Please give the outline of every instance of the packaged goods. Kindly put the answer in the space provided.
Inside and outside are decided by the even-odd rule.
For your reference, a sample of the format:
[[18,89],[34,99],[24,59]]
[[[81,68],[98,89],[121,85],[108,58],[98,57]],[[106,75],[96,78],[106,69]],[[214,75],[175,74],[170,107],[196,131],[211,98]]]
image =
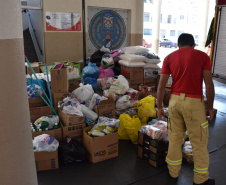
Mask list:
[[99,66],[100,73],[99,78],[103,78],[114,77],[114,72],[112,68],[107,68],[107,69],[100,67]]
[[145,58],[144,62],[150,64],[158,64],[162,61],[159,59],[153,59]]
[[59,117],[56,115],[49,115],[47,116],[43,116],[38,119],[34,122],[35,127],[36,125],[36,129],[46,130],[44,129],[48,128],[46,129],[52,129],[55,127],[53,126],[59,125]]
[[125,95],[121,97],[117,100],[116,105],[116,109],[119,110],[123,110],[129,108],[131,106],[130,97],[131,96]]
[[144,53],[149,51],[149,49],[142,46],[130,46],[126,47],[124,47],[120,50],[124,53],[127,54],[139,54]]
[[129,115],[130,116],[136,116],[137,114],[137,107],[133,107],[123,110],[116,110],[116,114],[118,117],[122,114],[124,113]]
[[97,85],[98,89],[105,90],[105,89],[109,89],[114,80],[114,78],[110,77],[108,78],[98,78],[97,81]]
[[120,124],[120,120],[112,118],[102,117],[103,116],[99,117],[98,122],[97,124],[93,126],[93,128],[87,133],[90,135],[98,137],[99,136],[104,136],[110,134],[114,132],[119,128]]
[[138,100],[139,98],[139,91],[135,90],[131,88],[130,87],[126,93],[126,95],[129,95],[131,100]]
[[149,59],[160,59],[159,56],[154,53],[150,52],[145,52],[141,54],[140,55],[144,56]]
[[150,116],[151,117],[156,117],[155,100],[156,99],[152,96],[150,95],[138,101],[137,107],[138,109],[138,116],[140,119],[142,124],[147,124],[147,122]]
[[56,151],[59,145],[59,143],[56,139],[51,136],[47,134],[44,134],[40,135],[34,138],[33,143],[34,152],[35,151],[44,151],[51,152]]
[[80,87],[73,91],[72,93],[72,97],[76,98],[80,103],[83,102],[84,102],[91,99],[94,93],[92,86],[88,84],[86,85],[84,85],[80,83]]
[[98,67],[97,67],[95,63],[88,63],[88,67],[87,65],[84,69],[83,67],[81,78],[82,76],[82,79],[85,79],[86,77],[90,77],[98,79],[97,78],[99,77],[100,71]]
[[161,121],[161,120],[156,123],[152,125],[148,125],[142,126],[141,130],[140,130],[142,134],[145,134],[149,136],[153,139],[168,141],[169,137],[168,139],[167,123],[165,121]]
[[146,65],[142,68],[149,68],[156,69],[160,69],[160,67],[156,64],[146,63]]
[[134,62],[122,60],[120,60],[119,63],[124,66],[129,67],[141,67],[145,66],[145,63],[143,62]]
[[190,142],[191,141],[185,141],[185,143],[184,143],[182,151],[183,155],[183,160],[187,163],[193,163],[193,153],[192,146]]
[[144,62],[145,61],[145,57],[140,55],[130,54],[121,54],[120,56],[121,60],[135,62]]
[[103,56],[101,62],[101,67],[106,68],[104,69],[109,68],[113,68],[114,66],[114,61],[110,54],[106,54],[104,55]]
[[93,111],[84,105],[82,104],[79,106],[81,106],[81,110],[84,115],[94,121],[98,118],[98,115]]
[[36,84],[32,85],[36,88],[34,89],[31,85],[27,86],[28,99],[29,98],[35,98],[39,97],[38,92],[37,94],[36,89],[42,96],[44,94],[40,86],[38,85],[34,85]]

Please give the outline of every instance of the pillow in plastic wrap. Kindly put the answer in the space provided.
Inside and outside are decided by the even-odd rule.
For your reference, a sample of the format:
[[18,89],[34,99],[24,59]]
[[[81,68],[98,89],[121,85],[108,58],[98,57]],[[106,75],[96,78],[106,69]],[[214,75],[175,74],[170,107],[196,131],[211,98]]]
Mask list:
[[140,55],[130,54],[121,54],[120,57],[122,60],[134,62],[141,62],[145,61],[145,57]]
[[119,63],[124,66],[129,67],[141,67],[145,66],[145,63],[143,62],[134,62],[122,60],[120,60]]
[[149,49],[142,46],[130,46],[126,47],[124,47],[120,50],[124,53],[127,54],[139,54],[144,53],[149,51]]

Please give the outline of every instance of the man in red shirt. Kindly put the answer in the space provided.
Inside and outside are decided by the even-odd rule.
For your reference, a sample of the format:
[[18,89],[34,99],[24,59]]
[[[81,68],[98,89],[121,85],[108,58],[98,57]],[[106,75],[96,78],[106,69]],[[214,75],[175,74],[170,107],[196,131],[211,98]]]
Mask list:
[[[177,180],[181,169],[182,159],[182,145],[184,141],[184,134],[187,128],[189,138],[193,149],[194,165],[194,185],[200,184],[203,185],[215,185],[215,179],[209,179],[209,174],[208,170],[209,164],[209,154],[207,149],[208,137],[208,120],[212,120],[213,116],[214,85],[213,86],[210,59],[206,53],[194,49],[195,45],[193,35],[184,33],[179,36],[178,41],[179,50],[172,53],[166,57],[163,63],[160,80],[158,88],[157,100],[158,110],[158,118],[160,119],[164,116],[164,112],[162,108],[162,104],[165,91],[165,86],[170,75],[172,75],[173,83],[171,89],[171,95],[168,109],[169,111],[168,127],[169,141],[169,147],[166,161],[168,165],[169,173],[173,180]],[[208,118],[206,115],[206,110],[204,102],[202,86],[204,78],[206,89],[206,95],[208,106]]]

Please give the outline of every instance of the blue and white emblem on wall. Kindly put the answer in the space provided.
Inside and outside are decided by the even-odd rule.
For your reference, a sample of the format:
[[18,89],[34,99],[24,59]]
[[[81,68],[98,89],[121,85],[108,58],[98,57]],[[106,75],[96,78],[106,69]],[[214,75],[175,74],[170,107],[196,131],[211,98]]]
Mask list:
[[94,15],[91,20],[89,26],[89,37],[93,45],[98,49],[104,46],[112,50],[120,48],[124,42],[126,37],[126,28],[125,23],[122,17],[116,12],[112,10],[102,10]]

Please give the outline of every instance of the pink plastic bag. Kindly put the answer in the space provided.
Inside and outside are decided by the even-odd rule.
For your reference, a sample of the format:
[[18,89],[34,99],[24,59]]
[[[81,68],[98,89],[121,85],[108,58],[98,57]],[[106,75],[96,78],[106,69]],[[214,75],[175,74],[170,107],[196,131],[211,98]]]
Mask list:
[[117,50],[113,50],[111,53],[111,57],[112,57],[114,61],[118,61],[119,60],[118,57],[121,53],[121,50],[115,49]]
[[99,67],[100,73],[99,78],[104,78],[113,77],[114,76],[114,72],[111,68],[105,69],[101,67]]

